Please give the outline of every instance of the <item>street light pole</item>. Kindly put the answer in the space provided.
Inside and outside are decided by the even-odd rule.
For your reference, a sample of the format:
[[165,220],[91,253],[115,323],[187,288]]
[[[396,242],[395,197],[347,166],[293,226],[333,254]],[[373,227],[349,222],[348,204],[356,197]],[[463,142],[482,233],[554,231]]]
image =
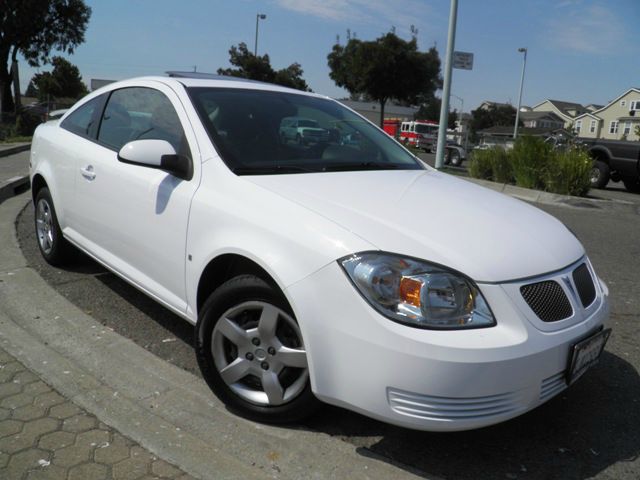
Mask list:
[[256,24],[255,39],[254,52],[254,56],[257,56],[258,38],[258,36],[259,20],[263,20],[266,19],[266,14],[262,14],[258,13],[256,16]]
[[519,96],[517,109],[514,130],[513,137],[514,141],[517,137],[519,118],[522,98],[523,86],[525,73],[527,54],[527,47],[522,47],[517,50],[521,53],[524,53],[523,59],[523,63],[521,77]]
[[452,71],[453,53],[455,46],[455,36],[457,17],[457,10],[458,0],[451,0],[448,34],[446,57],[444,77],[444,81],[438,132],[436,156],[435,168],[438,169],[442,168],[444,164],[444,158],[446,146],[446,135],[448,119],[449,101]]

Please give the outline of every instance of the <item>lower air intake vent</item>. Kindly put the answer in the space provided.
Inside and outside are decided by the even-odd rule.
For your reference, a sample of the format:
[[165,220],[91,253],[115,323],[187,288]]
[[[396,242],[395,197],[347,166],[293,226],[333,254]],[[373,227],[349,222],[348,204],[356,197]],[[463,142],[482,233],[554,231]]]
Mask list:
[[393,411],[400,414],[412,417],[434,420],[451,421],[466,419],[480,419],[507,414],[518,409],[521,401],[517,393],[508,393],[482,397],[460,398],[451,398],[430,396],[388,388],[387,392],[389,404]]
[[577,290],[583,306],[585,308],[592,304],[595,299],[596,295],[595,287],[590,273],[586,264],[584,263],[574,270],[572,276]]
[[541,282],[522,286],[520,290],[523,297],[529,306],[540,319],[545,322],[553,322],[565,319],[571,316],[573,312],[571,305],[561,286],[556,281],[545,281]]

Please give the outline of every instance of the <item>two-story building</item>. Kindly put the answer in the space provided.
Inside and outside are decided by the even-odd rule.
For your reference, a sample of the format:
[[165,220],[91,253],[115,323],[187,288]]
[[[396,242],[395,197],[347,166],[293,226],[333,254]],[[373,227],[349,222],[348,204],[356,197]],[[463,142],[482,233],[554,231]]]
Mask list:
[[570,129],[573,125],[577,117],[588,111],[587,108],[578,103],[548,99],[532,107],[532,112],[549,112],[553,113],[563,121],[563,127],[566,129]]
[[636,132],[636,126],[640,125],[640,88],[631,88],[606,105],[595,111],[584,113],[575,118],[574,129],[578,136],[588,138],[600,138],[607,139],[639,141],[640,137]]

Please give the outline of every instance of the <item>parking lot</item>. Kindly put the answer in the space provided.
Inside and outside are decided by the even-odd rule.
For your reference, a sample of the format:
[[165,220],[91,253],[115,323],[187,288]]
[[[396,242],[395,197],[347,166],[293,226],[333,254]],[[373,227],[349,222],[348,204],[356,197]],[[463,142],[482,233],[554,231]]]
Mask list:
[[[328,407],[301,428],[326,433],[356,445],[361,455],[378,457],[399,467],[429,478],[473,479],[480,478],[512,479],[575,478],[637,479],[640,475],[640,335],[638,328],[640,305],[638,290],[640,281],[640,197],[613,188],[596,194],[628,202],[587,208],[546,205],[539,207],[558,218],[574,231],[586,248],[597,271],[611,289],[613,334],[599,365],[570,389],[536,410],[506,423],[478,431],[444,434],[417,432],[390,426],[338,408]],[[34,236],[32,207],[28,205],[17,221],[18,237],[27,261],[49,284],[91,316],[165,360],[199,376],[192,346],[192,330],[189,325],[81,254],[72,267],[64,270],[54,269],[43,262],[38,252]],[[424,206],[426,212],[437,205]]]

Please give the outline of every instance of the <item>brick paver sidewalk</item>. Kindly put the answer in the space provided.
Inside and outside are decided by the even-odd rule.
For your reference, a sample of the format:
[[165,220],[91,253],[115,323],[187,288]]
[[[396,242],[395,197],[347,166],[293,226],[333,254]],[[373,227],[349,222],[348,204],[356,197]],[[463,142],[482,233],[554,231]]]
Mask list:
[[177,479],[184,480],[192,478],[168,463],[158,458],[137,444],[101,422],[55,391],[4,350],[0,347],[0,478],[4,480],[43,479],[63,480],[136,479]]

